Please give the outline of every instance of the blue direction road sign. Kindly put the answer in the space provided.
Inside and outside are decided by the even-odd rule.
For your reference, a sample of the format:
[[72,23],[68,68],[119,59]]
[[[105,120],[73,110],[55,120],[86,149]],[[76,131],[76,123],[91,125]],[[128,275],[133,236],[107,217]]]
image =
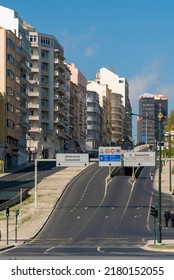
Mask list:
[[99,166],[121,166],[122,159],[121,154],[121,148],[119,147],[112,147],[108,146],[110,147],[99,147]]
[[117,154],[113,155],[100,155],[100,156],[99,160],[103,162],[104,161],[105,162],[109,161],[110,162],[121,161],[121,155],[120,154]]

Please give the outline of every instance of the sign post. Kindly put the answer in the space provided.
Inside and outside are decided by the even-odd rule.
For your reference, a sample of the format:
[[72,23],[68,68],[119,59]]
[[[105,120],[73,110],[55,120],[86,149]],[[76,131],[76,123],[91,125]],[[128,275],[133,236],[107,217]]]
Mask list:
[[89,162],[89,154],[79,153],[61,153],[63,154],[59,153],[61,154],[56,154],[56,165],[57,167],[61,167],[78,166],[88,166]]
[[155,152],[125,152],[124,155],[124,166],[134,166],[132,167],[139,166],[155,166]]
[[99,147],[99,166],[109,166],[110,169],[112,165],[113,166],[119,166],[123,165],[121,163],[122,156],[121,158],[121,147]]

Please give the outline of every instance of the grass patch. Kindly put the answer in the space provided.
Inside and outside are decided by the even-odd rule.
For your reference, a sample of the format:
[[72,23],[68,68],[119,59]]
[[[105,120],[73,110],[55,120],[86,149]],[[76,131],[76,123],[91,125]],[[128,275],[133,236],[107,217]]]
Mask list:
[[22,224],[26,222],[31,221],[32,216],[30,215],[28,216],[27,216],[23,218],[22,219]]
[[30,203],[33,203],[34,201],[34,196],[28,195],[26,199],[22,202],[22,205],[26,205]]
[[174,165],[172,168],[172,175],[174,175]]
[[155,245],[149,245],[148,247],[153,249],[162,250],[160,249],[174,250],[174,244],[169,245],[171,244],[166,245],[166,244],[157,245],[153,244]]

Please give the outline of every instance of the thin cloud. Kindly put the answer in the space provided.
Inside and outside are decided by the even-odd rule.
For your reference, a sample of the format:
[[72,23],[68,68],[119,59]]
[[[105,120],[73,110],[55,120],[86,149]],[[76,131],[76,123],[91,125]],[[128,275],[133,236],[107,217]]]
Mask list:
[[79,49],[81,53],[88,57],[94,55],[95,49],[95,47],[94,46],[90,46],[90,44],[94,42],[94,36],[97,30],[97,27],[95,26],[90,26],[87,31],[83,32],[80,34],[73,34],[66,30],[62,31],[61,34],[62,39],[61,40],[62,43],[67,52],[69,49],[71,52],[75,50],[76,51]]
[[174,110],[174,83],[169,84],[163,83],[160,80],[160,73],[162,65],[160,61],[156,61],[149,66],[143,69],[142,70],[139,74],[135,74],[129,81],[129,85],[130,99],[131,103],[133,106],[133,111],[138,113],[139,109],[139,97],[146,92],[152,94],[161,94],[168,97],[168,110],[170,114],[170,110]]
[[93,46],[89,47],[87,47],[84,51],[84,55],[88,57],[90,57],[94,55],[95,53],[95,47]]
[[140,95],[145,93],[146,92],[152,93],[153,95],[154,91],[156,94],[158,90],[158,79],[160,72],[160,63],[157,61],[156,61],[149,66],[143,69],[142,70],[140,73],[136,74],[129,80],[130,98],[132,104],[137,104],[137,108],[138,106],[138,102]]

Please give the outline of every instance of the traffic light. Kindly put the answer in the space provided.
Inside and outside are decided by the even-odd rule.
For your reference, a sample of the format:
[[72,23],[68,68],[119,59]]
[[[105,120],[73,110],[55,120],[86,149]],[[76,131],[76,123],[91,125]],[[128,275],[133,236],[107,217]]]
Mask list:
[[10,215],[9,211],[9,207],[6,207],[6,217],[9,217]]
[[155,217],[153,218],[157,218],[158,216],[158,211],[155,206],[151,206],[151,215]]
[[19,209],[16,209],[15,213],[17,217],[19,214]]

